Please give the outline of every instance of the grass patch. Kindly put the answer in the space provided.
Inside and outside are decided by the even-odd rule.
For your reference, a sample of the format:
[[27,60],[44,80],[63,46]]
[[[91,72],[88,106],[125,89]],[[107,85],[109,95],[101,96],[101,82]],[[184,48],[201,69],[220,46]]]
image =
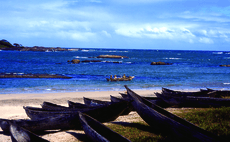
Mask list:
[[130,123],[122,122],[115,123],[117,122],[110,124],[109,123],[108,127],[118,133],[125,137],[133,142],[161,142],[165,141],[165,137],[164,137],[160,134],[158,134],[152,131],[152,129],[148,124],[141,122]]
[[192,123],[196,125],[221,137],[230,138],[230,107],[223,107],[219,108],[214,108],[192,109],[185,113],[176,113],[178,116],[183,118]]
[[[174,113],[180,117],[185,119],[190,122],[200,127],[217,135],[226,139],[230,139],[230,107],[223,107],[221,108],[201,108],[185,110],[180,110]],[[108,125],[108,127],[125,137],[134,142],[163,142],[170,141],[167,137],[154,131],[149,125],[144,122],[140,121],[140,122],[131,123],[123,122],[114,122]]]

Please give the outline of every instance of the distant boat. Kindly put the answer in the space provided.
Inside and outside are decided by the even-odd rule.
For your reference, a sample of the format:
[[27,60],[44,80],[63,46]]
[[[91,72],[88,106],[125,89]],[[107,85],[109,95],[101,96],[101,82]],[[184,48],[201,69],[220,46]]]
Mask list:
[[124,77],[118,78],[106,78],[108,82],[109,81],[130,81],[135,77],[133,76],[128,76],[130,77],[122,78]]

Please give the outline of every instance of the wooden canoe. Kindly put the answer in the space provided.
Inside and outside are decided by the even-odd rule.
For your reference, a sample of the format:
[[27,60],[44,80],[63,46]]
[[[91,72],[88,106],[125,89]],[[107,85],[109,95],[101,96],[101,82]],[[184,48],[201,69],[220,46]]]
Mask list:
[[112,102],[99,100],[89,98],[83,97],[84,103],[89,106],[97,106],[110,105],[111,103]]
[[[172,106],[161,99],[162,98],[156,97],[144,97],[144,98],[153,103],[156,105],[157,105],[164,108],[166,108]],[[123,93],[119,93],[122,97],[123,99],[131,101],[130,99],[132,98],[128,97],[128,95]]]
[[25,119],[12,120],[4,119],[0,119],[1,125],[2,130],[7,133],[11,132],[10,131],[10,124],[7,122],[11,122],[25,129],[35,133],[47,130],[62,130],[79,129],[77,130],[82,129],[79,120],[78,114],[63,114],[56,117],[48,117],[41,119],[37,120]]
[[43,104],[41,104],[41,105],[43,109],[52,110],[76,110],[74,109],[80,110],[85,109],[94,108],[94,106],[89,106],[84,104],[72,102],[73,101],[68,101],[68,103],[69,107],[63,106],[48,102],[43,102]]
[[180,96],[184,97],[182,96],[190,96],[205,97],[215,97],[215,95],[213,94],[209,94],[214,91],[210,90],[204,90],[206,91],[202,90],[203,91],[199,90],[201,91],[192,92],[178,91],[173,90],[165,88],[162,88],[162,94],[165,94],[172,95],[180,97]]
[[209,93],[209,94],[213,96],[221,98],[228,97],[230,96],[230,90],[215,90]]
[[99,142],[130,142],[130,141],[121,135],[115,132],[104,125],[95,119],[87,115],[80,112],[79,113],[79,118],[82,126],[85,133],[92,141]]
[[128,105],[127,107],[121,115],[128,115],[132,110],[133,112],[133,108],[130,102],[131,101],[127,101],[121,98],[120,98],[110,95],[110,98],[112,103],[116,103],[125,101],[129,104]]
[[220,107],[224,106],[229,107],[230,105],[230,99],[218,98],[211,97],[207,97],[189,96],[185,96],[181,97],[176,95],[161,93],[156,93],[157,97],[161,98],[163,100],[167,103],[173,106],[182,107],[200,107],[204,108],[209,107]]
[[24,108],[27,115],[27,116],[33,120],[37,120],[42,119],[48,117],[56,117],[60,115],[69,114],[78,114],[78,111],[90,110],[88,109],[47,109],[35,107],[25,106],[22,108]]
[[9,122],[11,121],[7,122],[11,125],[9,126],[12,142],[48,142],[48,140],[46,140],[31,132],[19,126],[13,122]]
[[88,105],[76,102],[74,102],[67,100],[69,101],[67,101],[70,108],[76,108],[80,109],[85,108],[90,108],[95,106],[88,106]]
[[68,107],[59,105],[49,102],[44,101],[41,105],[42,108],[45,109],[51,109],[49,110],[55,109],[53,110],[58,110],[61,109],[59,110],[71,109]]
[[120,116],[127,107],[127,102],[118,102],[120,103],[115,103],[108,105],[97,107],[92,108],[88,109],[82,109],[64,110],[45,110],[41,108],[29,107],[24,107],[25,110],[28,117],[29,117],[33,120],[38,120],[49,117],[55,117],[67,115],[78,115],[78,111],[85,113],[93,117],[99,121],[102,122],[106,122],[115,120],[116,118]]
[[184,141],[209,142],[226,141],[219,137],[205,130],[200,128],[189,122],[169,112],[154,104],[142,97],[138,95],[134,92],[131,90],[125,85],[128,94],[133,100],[132,104],[135,109],[137,112],[145,122],[158,131],[162,133],[166,134],[171,137],[174,141]]
[[[27,114],[32,120],[21,119],[15,120],[0,119],[0,121],[1,127],[4,132],[9,132],[9,128],[10,126],[8,122],[8,121],[12,121],[19,126],[33,132],[38,132],[48,130],[60,130],[81,129],[81,125],[80,124],[78,115],[79,115],[77,111],[71,112],[66,113],[61,111],[56,111],[55,115],[53,115],[52,111],[45,112],[46,115],[40,115],[39,112],[33,111],[28,111],[26,108],[25,110]],[[102,122],[107,122],[115,120],[115,119],[121,115],[127,106],[127,102],[122,102],[120,103],[116,103],[108,106],[100,107],[96,108],[95,110],[91,110],[83,111],[85,113],[93,117],[99,121]]]

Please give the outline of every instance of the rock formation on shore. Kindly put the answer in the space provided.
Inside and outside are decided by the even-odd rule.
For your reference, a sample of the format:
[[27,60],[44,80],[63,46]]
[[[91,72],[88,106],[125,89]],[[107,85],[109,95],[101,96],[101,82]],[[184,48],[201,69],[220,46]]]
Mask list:
[[45,47],[41,46],[25,47],[20,44],[16,43],[13,44],[13,45],[9,42],[7,40],[3,39],[4,40],[0,40],[0,49],[3,50],[19,51],[35,51],[48,52],[63,51],[74,51],[83,50],[78,48],[70,49],[66,48],[54,47]]
[[12,73],[6,73],[8,74],[4,73],[1,73],[0,76],[0,78],[60,78],[65,79],[69,79],[72,78],[67,76],[55,74],[28,74]]
[[230,65],[220,65],[220,67],[230,67]]
[[77,59],[72,59],[74,60],[69,61],[71,60],[66,61],[73,64],[86,63],[96,63],[100,62],[111,63],[117,63],[118,64],[123,62],[117,61],[110,61],[96,60],[85,60],[81,61]]
[[127,56],[113,55],[100,55],[95,58],[109,58],[118,59],[129,58]]
[[159,61],[160,62],[151,62],[151,65],[172,65],[172,63],[167,63]]
[[73,59],[73,60],[67,62],[70,62],[74,64],[79,64],[80,62],[81,61],[77,59]]

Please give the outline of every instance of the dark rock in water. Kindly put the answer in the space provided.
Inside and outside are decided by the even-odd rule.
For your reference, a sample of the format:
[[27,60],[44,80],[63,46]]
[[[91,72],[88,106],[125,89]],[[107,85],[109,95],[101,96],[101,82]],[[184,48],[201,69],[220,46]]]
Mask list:
[[51,74],[22,74],[14,73],[10,73],[4,74],[6,73],[1,73],[0,76],[0,78],[58,78],[69,79],[73,77],[63,76],[65,75]]
[[85,62],[89,63],[90,62],[103,62],[100,60],[85,60],[80,62],[86,63]]
[[70,62],[74,64],[79,64],[80,62],[80,60],[76,59],[74,59]]
[[118,64],[123,62],[117,61],[106,61],[106,63],[117,63]]
[[230,67],[230,65],[220,65],[220,67]]
[[159,61],[160,62],[152,62],[151,65],[172,65],[172,63],[167,63]]
[[109,63],[114,63],[118,64],[123,62],[119,61],[110,61],[96,60],[85,60],[81,61],[77,59],[74,59],[70,61],[69,59],[67,62],[75,64],[84,63],[96,63],[100,62]]
[[113,55],[100,55],[95,58],[113,58],[118,59],[129,58],[127,56]]

